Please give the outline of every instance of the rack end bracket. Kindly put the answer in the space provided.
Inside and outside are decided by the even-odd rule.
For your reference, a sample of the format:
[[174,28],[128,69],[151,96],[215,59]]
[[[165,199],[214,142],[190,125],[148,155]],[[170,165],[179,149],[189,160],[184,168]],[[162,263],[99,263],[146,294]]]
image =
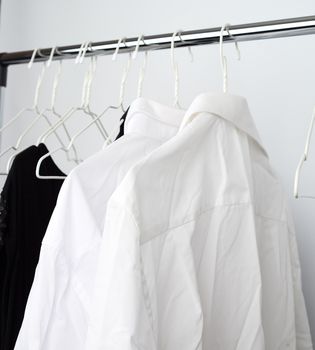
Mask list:
[[3,53],[0,53],[0,87],[6,87],[7,85],[7,81],[8,65],[1,62],[3,60],[1,60]]
[[7,77],[8,67],[9,66],[0,64],[0,87],[6,87],[7,85]]

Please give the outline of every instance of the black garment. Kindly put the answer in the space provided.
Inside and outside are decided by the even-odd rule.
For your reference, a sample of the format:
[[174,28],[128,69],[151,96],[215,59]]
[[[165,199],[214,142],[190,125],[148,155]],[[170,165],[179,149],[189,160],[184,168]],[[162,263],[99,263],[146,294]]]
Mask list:
[[[32,146],[19,153],[15,158],[9,173],[1,195],[0,208],[0,350],[13,350],[23,318],[26,304],[33,280],[36,266],[38,262],[42,240],[55,205],[60,188],[63,182],[62,180],[54,180],[38,179],[35,174],[36,165],[40,157],[49,151],[43,143],[38,146]],[[44,175],[52,175],[65,176],[53,161],[50,156],[43,161],[40,172]]]
[[120,125],[120,129],[118,134],[115,140],[115,141],[117,140],[124,135],[124,127],[126,118],[130,107],[129,106],[123,115],[120,119],[120,121],[122,121]]

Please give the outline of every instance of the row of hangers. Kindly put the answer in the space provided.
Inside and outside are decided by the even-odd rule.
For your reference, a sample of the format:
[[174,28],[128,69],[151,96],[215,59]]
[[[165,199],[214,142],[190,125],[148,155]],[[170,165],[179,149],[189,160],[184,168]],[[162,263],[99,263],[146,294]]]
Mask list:
[[[128,53],[128,59],[123,71],[120,86],[118,105],[108,105],[102,112],[98,114],[91,110],[90,104],[91,88],[92,82],[95,75],[97,62],[97,56],[91,56],[89,65],[84,77],[82,89],[81,104],[70,108],[64,113],[57,112],[55,106],[57,90],[58,90],[62,68],[62,60],[58,61],[58,68],[54,77],[53,84],[50,107],[40,110],[38,104],[39,95],[46,69],[50,67],[56,51],[60,55],[65,55],[58,51],[57,46],[53,47],[47,61],[43,65],[37,80],[32,107],[23,108],[0,129],[0,134],[19,119],[26,112],[33,112],[36,116],[18,138],[15,144],[0,152],[0,159],[10,151],[16,151],[8,160],[5,173],[0,173],[0,175],[7,175],[15,157],[21,150],[22,142],[24,138],[40,119],[44,119],[48,125],[48,129],[38,137],[36,144],[45,143],[46,139],[51,135],[55,135],[61,146],[49,152],[40,158],[36,167],[36,176],[40,179],[64,179],[64,176],[45,176],[41,175],[40,170],[41,165],[44,160],[59,151],[65,152],[68,161],[74,161],[77,165],[83,160],[78,157],[77,150],[75,146],[75,141],[94,124],[104,140],[103,148],[110,144],[115,136],[116,127],[109,133],[105,128],[101,120],[110,110],[120,110],[124,114],[126,110],[123,103],[124,99],[125,86],[132,60],[137,58],[141,40],[145,44],[143,35],[139,35],[133,54]],[[294,184],[294,198],[310,198],[315,199],[315,196],[303,195],[299,195],[299,187],[301,171],[304,163],[308,158],[311,138],[315,120],[315,107],[308,130],[304,151],[299,162],[295,173]],[[225,24],[221,28],[219,42],[219,51],[223,82],[223,92],[226,93],[228,89],[228,80],[227,59],[223,51],[223,39],[224,31],[233,39],[237,54],[237,59],[240,60],[240,50],[237,42],[231,34],[229,30],[229,24]],[[181,31],[177,30],[173,34],[171,42],[171,63],[174,75],[174,106],[183,110],[179,102],[179,81],[178,64],[175,59],[175,40],[176,36],[183,42],[181,35]],[[91,118],[90,122],[75,134],[71,136],[69,131],[66,126],[65,122],[75,115],[79,111]],[[148,56],[148,52],[145,50],[143,63],[140,70],[137,87],[137,97],[141,97]],[[91,41],[82,43],[74,64],[80,64],[84,61],[87,51],[92,51]],[[111,60],[116,61],[119,50],[123,43],[126,47],[125,37],[118,39],[117,45]],[[58,127],[62,127],[69,142],[67,146],[57,132]],[[29,70],[32,67],[36,54],[42,55],[39,49],[35,49],[28,65]],[[49,113],[54,116],[59,120],[53,125],[48,117]],[[193,62],[193,54],[190,46],[187,47],[191,58],[191,62]],[[69,156],[72,149],[73,157]]]
[[[82,160],[78,158],[78,154],[75,146],[75,142],[78,138],[81,135],[93,125],[96,125],[98,130],[104,139],[104,148],[112,142],[116,127],[112,132],[108,133],[101,121],[104,116],[110,110],[121,110],[124,114],[125,110],[123,103],[126,82],[132,60],[136,59],[139,50],[140,42],[144,42],[143,35],[139,35],[133,54],[128,53],[128,59],[122,75],[119,96],[119,101],[117,105],[109,105],[99,114],[92,111],[90,105],[91,86],[96,70],[97,56],[92,56],[83,81],[81,102],[80,106],[72,107],[63,114],[57,112],[55,106],[56,94],[59,84],[62,67],[62,64],[60,60],[54,79],[50,107],[40,110],[38,106],[38,99],[40,90],[46,69],[51,65],[55,51],[59,53],[57,47],[52,48],[49,58],[43,65],[36,84],[33,106],[21,110],[0,129],[0,134],[20,118],[26,112],[33,112],[36,116],[21,134],[18,139],[15,145],[11,146],[0,153],[0,158],[12,151],[16,151],[9,159],[7,163],[6,170],[2,175],[7,175],[15,157],[22,149],[22,142],[24,138],[40,119],[44,119],[47,123],[49,127],[37,140],[36,145],[44,143],[49,136],[54,134],[61,146],[39,158],[36,168],[36,176],[41,179],[63,179],[63,176],[45,176],[41,175],[40,170],[41,165],[44,160],[59,151],[64,151],[67,156],[67,160],[79,164]],[[182,108],[179,102],[179,84],[178,63],[176,62],[174,53],[176,36],[183,42],[180,30],[173,33],[171,44],[171,63],[174,75],[174,105],[178,108]],[[90,123],[71,137],[65,123],[79,111],[91,118]],[[223,75],[223,91],[227,92],[227,60],[223,53],[223,35],[225,30],[232,37],[229,30],[229,25],[227,24],[222,27],[220,35],[220,50],[221,64]],[[144,51],[144,60],[140,70],[137,89],[137,97],[141,97],[145,72],[147,64],[148,51]],[[84,42],[81,46],[75,60],[75,64],[82,63],[86,55],[87,51],[92,51],[91,42]],[[63,127],[69,142],[67,147],[56,131],[59,127]],[[126,47],[125,38],[119,38],[112,60],[116,60],[120,48],[123,43]],[[36,54],[41,54],[40,49],[35,49],[28,65],[29,70],[32,67]],[[57,118],[57,123],[52,124],[48,117],[49,112]],[[191,49],[188,45],[188,50],[193,62],[193,54]],[[240,52],[236,41],[235,41],[238,57]],[[70,150],[73,150],[73,157],[70,157]]]

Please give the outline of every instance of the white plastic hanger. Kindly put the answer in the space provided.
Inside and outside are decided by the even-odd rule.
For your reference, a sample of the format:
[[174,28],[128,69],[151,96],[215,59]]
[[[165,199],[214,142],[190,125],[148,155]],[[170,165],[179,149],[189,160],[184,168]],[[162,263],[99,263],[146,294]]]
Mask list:
[[[49,135],[61,125],[65,125],[64,120],[66,115],[75,109],[75,108],[71,107],[67,112],[62,115],[58,114],[59,121],[56,123],[42,134],[39,137],[37,141],[37,146],[42,142],[44,142]],[[52,96],[53,101],[52,103],[54,107],[55,101],[56,91],[56,90],[59,84],[60,73],[56,75],[56,79],[54,82],[54,88]],[[78,55],[76,58],[75,63],[78,63],[78,57],[81,57],[83,47],[86,45],[86,42],[81,45]],[[82,97],[85,92],[86,85],[87,73],[86,73],[84,77],[84,78]],[[61,64],[59,67],[60,71],[61,69]],[[55,110],[55,108],[53,107],[52,110],[56,111]]]
[[[6,149],[0,153],[0,157],[4,156],[7,153],[11,150],[18,151],[20,145],[23,138],[41,117],[44,117],[48,124],[51,125],[50,121],[46,115],[41,113],[38,106],[38,100],[41,87],[45,72],[47,67],[47,63],[44,63],[36,84],[36,88],[35,90],[33,107],[24,108],[13,118],[5,125],[0,129],[0,133],[9,127],[12,123],[16,121],[26,112],[34,112],[37,116],[30,124],[22,133],[18,139],[17,144]],[[28,65],[29,70],[32,66],[37,52],[39,53],[39,49],[34,49],[31,59]],[[11,157],[7,165],[7,173],[11,163],[12,157]],[[62,142],[58,135],[56,135],[61,143]]]
[[223,41],[224,31],[226,31],[227,35],[234,39],[234,42],[237,53],[237,59],[240,60],[240,52],[238,44],[236,40],[231,34],[229,30],[229,28],[230,24],[227,23],[221,27],[220,35],[219,48],[221,66],[223,77],[223,92],[226,93],[228,89],[228,82],[227,63],[227,59],[223,52]]
[[[96,121],[104,116],[108,110],[113,109],[117,109],[121,108],[123,112],[125,111],[123,105],[124,94],[126,81],[127,77],[130,67],[130,61],[131,57],[129,53],[129,58],[126,67],[125,67],[121,81],[120,91],[119,102],[118,106],[109,106],[99,115],[98,115],[96,119],[91,122],[76,134],[72,138],[67,148],[68,149],[73,145],[75,141],[78,137],[92,126]],[[141,94],[142,90],[143,79],[144,71],[145,67],[142,67],[138,83],[138,94]],[[143,34],[138,39],[137,43],[136,48],[132,56],[132,60],[136,58],[140,43],[141,39],[143,40]],[[105,142],[103,147],[105,147],[112,142],[112,136],[115,136],[115,127]],[[116,60],[118,52],[121,42],[126,39],[122,38],[118,42],[115,52],[112,59]],[[121,119],[119,127],[123,122]]]
[[[67,148],[71,147],[76,139],[91,126],[95,123],[96,120],[103,117],[106,112],[111,109],[117,109],[121,108],[122,111],[125,112],[123,105],[124,94],[126,81],[128,73],[130,69],[130,59],[135,60],[137,56],[141,39],[144,43],[143,36],[141,34],[138,38],[135,50],[131,57],[129,53],[128,61],[122,76],[120,89],[119,102],[118,106],[114,106],[112,105],[107,107],[95,120],[91,122],[86,126],[71,139],[70,143]],[[142,93],[143,83],[144,77],[147,61],[147,52],[145,52],[145,57],[144,62],[140,70],[138,82],[137,93],[137,97],[140,97]],[[116,60],[120,44],[126,39],[122,38],[118,42],[115,52],[111,60]],[[105,147],[112,142],[112,136],[115,136],[115,128],[110,134],[110,136],[106,142],[105,142],[103,147]],[[120,120],[119,127],[123,122],[123,120]]]
[[[78,132],[70,139],[70,143],[68,145],[65,149],[66,151],[71,149],[72,146],[73,148],[74,143],[78,138],[81,135],[93,125],[97,122],[100,117],[98,116],[82,129]],[[90,98],[90,89],[86,89],[88,90],[86,96],[89,102]],[[107,142],[112,139],[111,138],[110,136],[114,133],[112,131],[109,136],[107,138],[106,142]],[[95,63],[96,60],[96,57],[92,57],[92,59]],[[95,72],[95,69],[93,69],[93,72]],[[57,150],[54,151],[54,152],[55,153]],[[88,101],[87,104],[89,103]],[[89,83],[88,85],[90,85]],[[44,157],[43,159],[45,159]],[[94,76],[94,73],[93,74]]]
[[[126,110],[123,104],[124,101],[125,87],[127,79],[131,64],[131,55],[132,54],[128,53],[128,58],[127,63],[124,68],[123,73],[121,80],[119,97],[119,101],[117,106],[112,105],[107,107],[100,115],[102,115],[107,112],[108,109],[121,109],[121,110],[124,114]],[[122,42],[127,48],[126,42],[124,37],[119,39],[117,44],[116,49],[112,57],[112,61],[116,61],[117,57],[121,44]]]
[[[120,88],[118,105],[110,105],[105,108],[98,116],[99,120],[101,118],[111,110],[118,110],[120,109],[124,114],[126,111],[123,104],[124,100],[125,90],[125,87],[126,83],[131,64],[131,55],[132,54],[128,53],[128,59],[123,71],[123,74],[121,80]],[[116,61],[117,57],[121,44],[122,43],[127,47],[124,36],[118,40],[116,48],[114,53],[112,57],[112,61]],[[113,141],[111,138],[107,138],[109,139],[104,143],[103,148]]]
[[[90,116],[93,121],[98,117],[95,113],[90,110],[89,101],[90,86],[95,72],[96,67],[96,63],[95,58],[92,57],[89,66],[88,70],[85,75],[83,85],[82,92],[81,105],[78,107],[72,107],[62,116],[60,121],[54,125],[51,129],[42,134],[38,140],[37,144],[44,142],[47,138],[51,134],[71,117],[75,115],[76,112],[80,111],[84,113],[85,115]],[[85,55],[89,46],[90,46],[90,42],[86,42],[82,44],[77,57],[74,64],[82,63]],[[102,136],[107,141],[108,135],[105,129],[100,120],[97,120],[96,125]]]
[[[234,42],[237,53],[237,57],[239,61],[240,59],[240,51],[238,45],[238,44],[235,39],[231,34],[228,28],[230,24],[225,24],[225,25],[221,27],[219,42],[219,49],[221,66],[222,70],[223,80],[223,93],[227,93],[228,78],[227,69],[227,59],[225,55],[223,53],[223,39],[224,31],[226,31],[228,35],[232,38],[234,38]],[[178,131],[178,133],[180,133],[190,121],[193,117],[190,115],[186,114],[183,119]]]
[[304,151],[299,162],[295,173],[294,184],[294,197],[297,198],[304,198],[315,199],[315,196],[305,195],[300,195],[299,192],[300,172],[301,174],[302,167],[305,161],[307,161],[308,157],[309,149],[314,125],[315,117],[315,108],[314,106],[313,113],[311,119],[311,120],[307,134],[306,142],[305,144]]
[[[44,110],[40,112],[36,118],[34,118],[30,125],[25,129],[19,137],[15,145],[10,148],[16,151],[19,152],[23,139],[27,134],[35,125],[39,120],[44,118],[47,122],[51,128],[52,124],[46,114],[46,111],[49,109],[44,109]],[[7,172],[9,172],[11,166],[15,157],[16,157],[17,153],[15,153],[8,159],[7,166]],[[46,67],[50,67],[55,50],[55,46],[51,51],[51,53],[47,62],[46,63]],[[55,135],[59,142],[64,148],[66,146],[65,145],[60,137],[56,131]],[[57,76],[59,80],[60,71],[58,71],[56,76],[54,80],[54,84],[56,86],[55,81]],[[55,94],[55,89],[56,87],[54,86],[53,91],[53,102],[54,104]],[[64,124],[63,126],[67,135],[69,135],[69,134]],[[70,159],[67,153],[68,159],[69,161]],[[70,140],[70,135],[69,138]],[[76,155],[76,150],[75,153]]]
[[[91,60],[88,71],[86,72],[83,85],[82,94],[81,105],[78,107],[73,107],[68,110],[61,118],[60,122],[56,123],[53,128],[44,133],[38,140],[38,143],[45,141],[49,135],[60,126],[67,120],[72,116],[73,116],[75,112],[80,111],[89,116],[94,120],[97,115],[91,111],[89,106],[89,102],[87,98],[87,94],[89,90],[89,86],[92,80],[91,78],[93,77],[91,73],[92,65],[94,65],[94,61]],[[77,57],[74,63],[82,63],[88,48],[90,45],[89,41],[82,44]],[[105,140],[107,138],[107,134],[105,129],[100,122],[96,124],[98,128]]]
[[[42,156],[38,161],[36,168],[36,176],[41,179],[65,179],[65,176],[46,176],[40,175],[40,167],[43,161],[61,149],[59,148]],[[69,151],[73,145],[76,139],[86,130],[91,126],[93,122],[88,125],[82,130],[75,134],[70,141],[69,145],[64,149],[65,152]],[[115,137],[116,132],[116,128],[114,128],[110,133],[108,137],[108,141]],[[120,122],[119,127],[123,122],[123,120],[120,120]],[[110,142],[106,141],[107,142],[109,142],[105,144],[107,144]]]
[[[56,96],[60,81],[60,78],[62,70],[62,60],[61,60],[59,61],[58,62],[58,67],[54,78],[51,99],[51,104],[50,108],[45,108],[43,111],[44,114],[50,113],[54,116],[55,116],[58,121],[58,123],[61,122],[61,126],[62,126],[69,141],[71,140],[71,137],[69,132],[65,124],[65,123],[62,122],[62,118],[61,114],[56,111],[55,104],[56,100]],[[78,155],[75,146],[73,146],[74,157],[76,157],[74,159],[70,159],[68,152],[67,154],[67,158],[69,161],[72,160],[78,162]],[[49,129],[44,132],[44,135],[53,128],[56,124],[55,122]],[[48,68],[50,65],[53,57],[52,54],[47,64]],[[63,55],[63,54],[59,52],[57,47],[54,47],[54,51],[56,51],[59,55]],[[37,142],[37,146],[38,146],[40,142],[39,141],[41,137],[40,137]]]
[[[179,81],[178,64],[175,60],[175,54],[174,56],[175,46],[175,39],[177,35],[180,40],[180,41],[184,42],[181,37],[181,30],[178,30],[173,33],[171,43],[171,62],[174,75],[174,106],[180,109],[184,109],[180,106],[179,101]],[[188,46],[188,50],[190,54],[191,58],[191,62],[193,62],[193,56],[192,51],[190,46]]]
[[[64,179],[67,177],[65,176],[49,176],[51,175],[45,176],[40,174],[40,168],[43,161],[47,158],[51,156],[61,149],[62,148],[59,148],[47,153],[40,158],[37,163],[36,168],[36,177],[40,179],[57,180]],[[62,149],[63,150],[66,152],[70,150],[74,142],[74,140],[83,132],[79,132],[75,135],[74,135],[69,144],[66,148]],[[113,130],[112,131],[108,137],[110,139],[115,136],[116,130],[117,129]],[[121,123],[123,122],[122,120]]]
[[[91,112],[89,108],[90,96],[90,89],[93,78],[95,73],[96,67],[96,57],[92,55],[89,67],[84,80],[82,95],[82,103],[80,109],[83,108],[82,110],[88,114],[91,113],[93,117],[92,123],[88,124],[89,127],[92,124],[97,124],[98,121],[95,113]],[[40,168],[43,161],[57,152],[61,150],[67,153],[73,147],[74,141],[88,128],[86,127],[81,130],[71,138],[69,145],[66,147],[60,147],[52,151],[47,153],[40,158],[37,163],[36,168],[36,174],[37,178],[44,179],[57,179],[57,180],[66,178],[63,176],[44,176],[40,174]],[[75,63],[81,63],[84,56],[87,50],[82,46]],[[73,113],[71,114],[67,114],[63,121],[69,118]],[[107,131],[105,139],[107,142],[108,136]],[[79,109],[76,108],[74,112]],[[47,133],[44,138],[48,136]],[[59,123],[57,127],[61,124]]]

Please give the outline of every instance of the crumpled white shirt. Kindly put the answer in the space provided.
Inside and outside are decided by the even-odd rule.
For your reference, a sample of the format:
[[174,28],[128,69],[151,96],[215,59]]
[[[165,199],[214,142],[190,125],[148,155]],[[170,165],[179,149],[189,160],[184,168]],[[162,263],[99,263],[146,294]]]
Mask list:
[[122,180],[129,169],[138,161],[170,138],[175,135],[182,120],[184,112],[175,108],[168,107],[148,99],[140,98],[131,103],[125,123],[125,134],[119,139],[105,149],[85,161],[71,172],[64,182],[59,195],[56,206],[42,243],[40,257],[31,291],[29,296],[21,329],[15,346],[15,350],[79,350],[84,348],[88,325],[88,321],[97,263],[97,258],[104,224],[107,202],[114,190]]
[[293,350],[313,349],[301,285],[300,266],[293,224],[287,208],[285,196],[270,166],[267,156],[257,132],[245,98],[235,95],[206,93],[197,97],[186,113],[180,132],[133,167],[115,191],[108,203],[97,272],[86,350],[270,350],[282,349]]

